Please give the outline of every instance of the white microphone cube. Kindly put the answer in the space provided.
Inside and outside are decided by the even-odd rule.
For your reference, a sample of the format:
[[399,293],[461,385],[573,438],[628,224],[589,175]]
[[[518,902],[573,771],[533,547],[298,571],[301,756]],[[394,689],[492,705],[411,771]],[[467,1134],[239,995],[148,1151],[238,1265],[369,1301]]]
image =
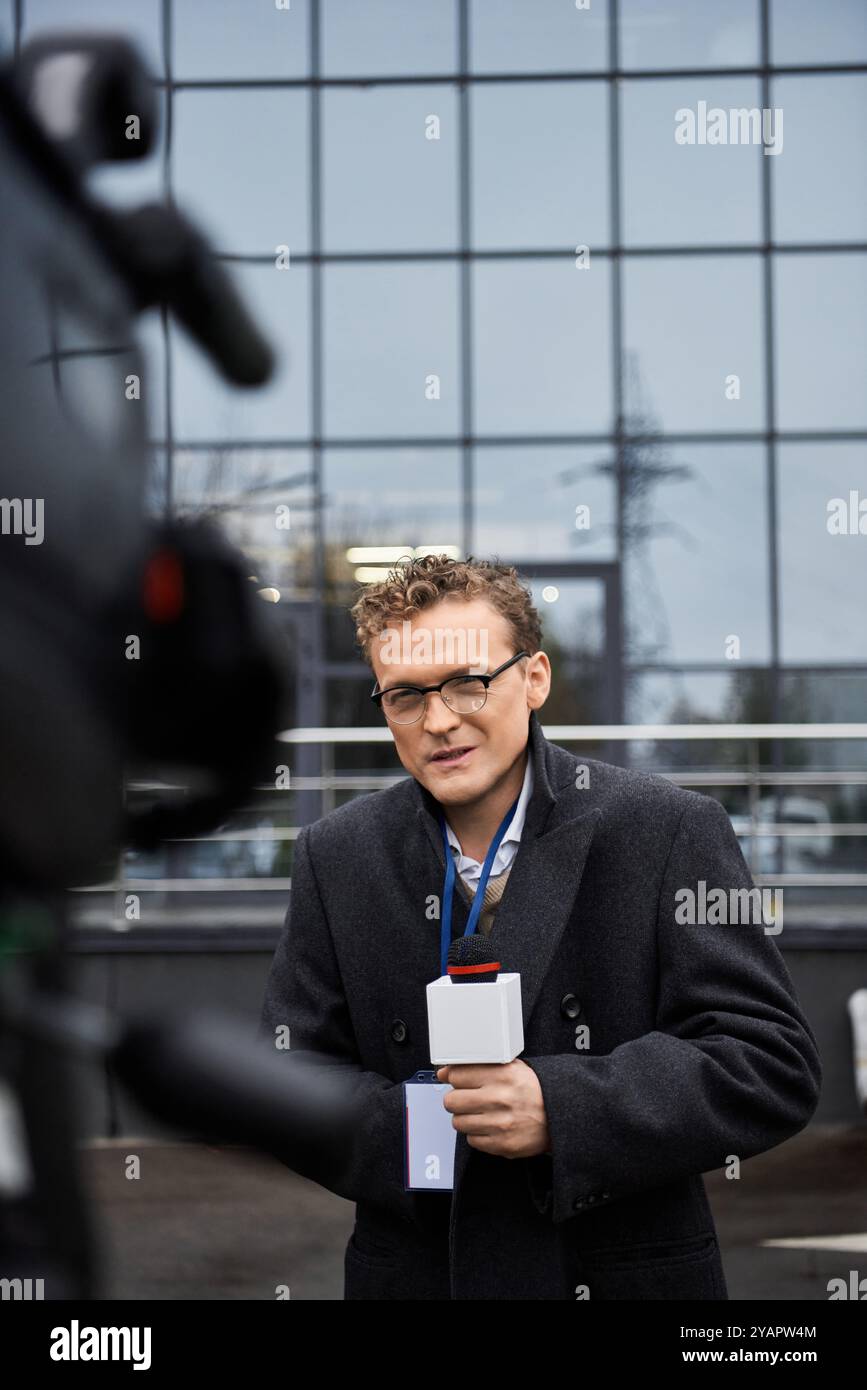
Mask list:
[[492,982],[457,983],[446,974],[427,985],[430,1058],[433,1065],[472,1063],[508,1063],[520,1055],[524,1045],[520,977],[518,973],[502,973]]

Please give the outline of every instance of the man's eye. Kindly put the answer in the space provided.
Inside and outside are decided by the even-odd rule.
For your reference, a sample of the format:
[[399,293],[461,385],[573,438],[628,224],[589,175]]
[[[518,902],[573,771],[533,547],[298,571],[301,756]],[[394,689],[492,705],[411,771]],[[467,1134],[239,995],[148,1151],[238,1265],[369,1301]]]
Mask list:
[[418,697],[418,691],[411,689],[400,689],[388,693],[388,700],[391,705],[397,707],[410,704]]

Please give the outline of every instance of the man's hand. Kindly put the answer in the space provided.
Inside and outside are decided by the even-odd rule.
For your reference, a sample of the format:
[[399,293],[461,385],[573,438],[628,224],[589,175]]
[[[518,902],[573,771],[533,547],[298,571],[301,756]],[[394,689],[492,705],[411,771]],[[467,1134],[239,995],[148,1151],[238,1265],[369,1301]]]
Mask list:
[[438,1082],[449,1082],[455,1089],[444,1094],[443,1105],[453,1116],[453,1128],[467,1135],[468,1145],[485,1152],[509,1158],[523,1158],[550,1151],[550,1138],[542,1090],[536,1073],[521,1058],[508,1063],[468,1064],[441,1066],[436,1073]]

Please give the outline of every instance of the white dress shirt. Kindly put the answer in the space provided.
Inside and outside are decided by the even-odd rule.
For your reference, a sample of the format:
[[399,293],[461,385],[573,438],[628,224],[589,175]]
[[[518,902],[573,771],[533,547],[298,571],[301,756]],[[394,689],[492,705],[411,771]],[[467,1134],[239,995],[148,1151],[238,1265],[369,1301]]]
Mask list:
[[[490,879],[496,878],[509,868],[517,852],[524,824],[526,811],[533,789],[532,753],[528,744],[527,761],[522,788],[514,817],[499,846],[491,868]],[[476,888],[481,875],[482,863],[462,853],[460,844],[450,825],[446,822],[447,839],[454,852],[457,871],[468,886]]]

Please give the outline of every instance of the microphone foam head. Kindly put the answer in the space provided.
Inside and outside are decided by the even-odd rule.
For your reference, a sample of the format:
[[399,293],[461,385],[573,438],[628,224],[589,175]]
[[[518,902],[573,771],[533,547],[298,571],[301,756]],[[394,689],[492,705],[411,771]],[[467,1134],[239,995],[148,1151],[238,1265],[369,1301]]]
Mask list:
[[449,948],[447,960],[447,973],[453,982],[494,982],[501,967],[496,948],[485,936],[476,933],[468,936],[463,936],[452,942]]

